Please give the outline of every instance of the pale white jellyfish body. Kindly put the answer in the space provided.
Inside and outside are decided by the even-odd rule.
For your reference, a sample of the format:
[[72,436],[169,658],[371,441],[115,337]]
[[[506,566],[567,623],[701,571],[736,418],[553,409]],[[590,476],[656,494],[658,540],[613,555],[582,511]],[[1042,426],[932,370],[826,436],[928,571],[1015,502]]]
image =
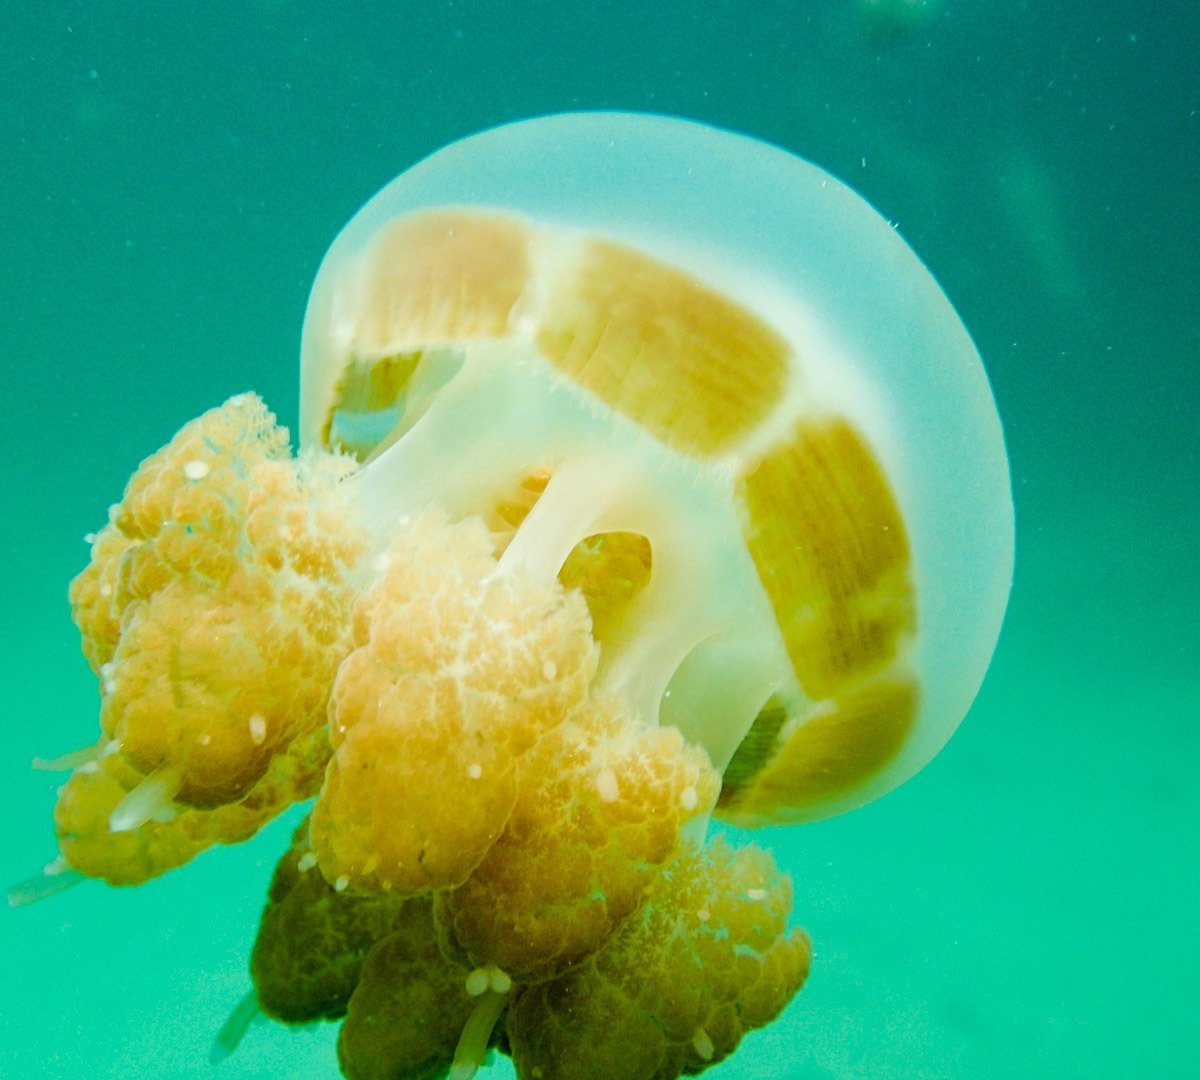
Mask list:
[[301,434],[306,442],[342,446],[372,460],[365,471],[389,512],[436,498],[457,513],[474,512],[530,471],[552,477],[514,558],[560,565],[574,544],[598,531],[623,529],[650,537],[654,582],[608,650],[609,678],[704,745],[727,776],[720,812],[747,823],[818,817],[857,805],[903,782],[936,754],[968,709],[993,651],[1008,595],[1013,559],[1012,502],[1002,431],[984,368],[966,330],[936,282],[896,231],[858,195],[819,168],[760,140],[657,116],[587,112],[523,121],[456,142],[408,170],[367,203],[334,241],[314,285],[304,332]]

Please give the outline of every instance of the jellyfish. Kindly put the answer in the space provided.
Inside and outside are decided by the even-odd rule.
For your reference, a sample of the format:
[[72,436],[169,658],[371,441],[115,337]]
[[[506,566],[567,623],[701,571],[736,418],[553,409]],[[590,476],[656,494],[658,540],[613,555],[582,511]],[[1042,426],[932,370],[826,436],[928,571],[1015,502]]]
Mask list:
[[765,849],[709,835],[713,818],[747,828],[809,821],[855,808],[903,783],[937,754],[971,705],[999,633],[1012,573],[1012,501],[1002,432],[985,372],[966,330],[932,277],[886,220],[823,170],[769,144],[692,122],[648,115],[590,112],[523,121],[467,138],[415,165],[368,202],[334,241],[315,278],[302,333],[299,451],[257,396],[243,392],[191,423],[138,469],[71,589],[72,609],[101,688],[101,730],[93,745],[55,763],[73,769],[55,813],[61,855],[18,900],[84,875],[134,885],[220,844],[245,839],[291,803],[314,800],[275,873],[250,965],[255,987],[217,1038],[224,1054],[259,1012],[289,1023],[342,1019],[338,1062],[349,1079],[473,1075],[491,1049],[511,1056],[521,1077],[662,1079],[706,1070],[779,1014],[807,978],[811,944],[790,922],[791,884]]

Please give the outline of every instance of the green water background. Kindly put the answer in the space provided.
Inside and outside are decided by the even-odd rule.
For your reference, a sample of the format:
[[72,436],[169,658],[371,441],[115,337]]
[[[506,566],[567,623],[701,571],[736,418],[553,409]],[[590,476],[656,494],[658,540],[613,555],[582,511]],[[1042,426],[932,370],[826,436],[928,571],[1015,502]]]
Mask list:
[[[4,589],[0,613],[0,797],[8,830],[0,852],[0,881],[22,880],[54,855],[50,813],[57,778],[28,771],[27,762],[92,740],[97,698],[64,603],[65,584],[87,558],[82,536],[100,525],[135,464],[190,418],[236,391],[256,388],[288,422],[296,416],[296,343],[308,286],[328,240],[367,196],[417,158],[465,133],[521,116],[596,106],[672,112],[759,135],[809,157],[846,179],[895,222],[952,296],[985,357],[1007,429],[1018,509],[1018,572],[1008,620],[989,679],[963,728],[933,765],[897,793],[840,820],[763,835],[796,881],[796,914],[817,942],[813,979],[783,1018],[711,1075],[718,1078],[1192,1077],[1200,1074],[1200,752],[1200,435],[1197,249],[1200,238],[1200,17],[1194,4],[946,2],[912,27],[885,27],[854,2],[560,3],[8,3],[0,52],[0,416],[8,466],[0,534]],[[214,1071],[206,1061],[211,1037],[248,985],[245,963],[270,869],[286,838],[279,822],[248,846],[216,852],[137,891],[87,885],[27,910],[0,914],[0,1074],[3,1078],[333,1078],[332,1031],[254,1027],[236,1056]]]

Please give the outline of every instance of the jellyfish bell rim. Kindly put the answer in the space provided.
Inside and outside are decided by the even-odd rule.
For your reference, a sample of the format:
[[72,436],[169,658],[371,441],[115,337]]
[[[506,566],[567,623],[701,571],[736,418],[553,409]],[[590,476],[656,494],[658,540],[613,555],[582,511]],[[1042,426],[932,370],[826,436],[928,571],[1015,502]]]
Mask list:
[[412,165],[368,200],[336,237],[316,275],[305,320],[302,348],[301,438],[312,443],[321,424],[311,383],[340,331],[336,309],[338,288],[383,224],[413,211],[445,206],[485,208],[612,238],[691,271],[808,347],[821,392],[860,427],[886,467],[909,534],[919,618],[913,661],[924,690],[916,727],[892,763],[860,788],[822,804],[813,818],[844,811],[898,786],[936,755],[965,716],[980,687],[998,638],[1012,581],[1015,531],[1010,476],[1001,423],[983,363],[962,321],[928,269],[888,221],[849,186],[808,161],[764,140],[690,120],[650,113],[594,111],[562,113],[511,122],[457,140]]

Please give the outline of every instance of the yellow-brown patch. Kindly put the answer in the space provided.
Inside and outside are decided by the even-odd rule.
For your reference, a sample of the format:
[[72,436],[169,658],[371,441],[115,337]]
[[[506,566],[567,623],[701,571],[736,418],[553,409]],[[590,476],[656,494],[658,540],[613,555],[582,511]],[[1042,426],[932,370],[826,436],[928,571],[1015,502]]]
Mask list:
[[356,329],[356,348],[361,355],[384,355],[420,349],[434,343],[493,338],[507,333],[510,314],[525,287],[529,271],[529,230],[515,217],[451,208],[412,213],[382,228],[373,245],[367,287]]
[[541,351],[555,365],[609,405],[633,419],[671,447],[691,454],[714,455],[758,424],[783,393],[788,347],[779,335],[750,312],[674,268],[624,246],[595,239],[585,246],[576,275],[560,282],[547,303],[538,340]]
[[847,793],[877,773],[896,755],[910,732],[917,706],[917,688],[910,678],[888,674],[858,686],[834,700],[814,705],[812,716],[784,729],[773,746],[764,746],[759,762],[745,762],[741,773],[726,773],[717,813],[724,819],[751,825],[803,817],[810,806]]
[[915,631],[915,605],[906,528],[887,479],[870,448],[844,419],[832,418],[798,423],[790,439],[768,452],[737,485],[744,514],[748,547],[776,617],[796,675],[810,699],[830,698],[849,681],[856,681],[892,663],[903,640]]
[[[417,212],[394,221],[381,230],[372,245],[362,280],[363,295],[356,297],[357,310],[350,356],[336,383],[321,433],[322,445],[331,445],[334,414],[368,415],[386,412],[401,400],[422,353],[433,344],[490,339],[508,333],[510,316],[528,280],[530,232],[518,219],[498,214],[452,208]],[[337,447],[363,458],[376,446],[374,442],[360,446],[347,443],[343,436]]]
[[739,482],[737,491],[749,550],[775,615],[797,680],[809,700],[817,703],[807,717],[783,717],[778,701],[768,704],[737,753],[726,778],[719,812],[733,820],[758,823],[803,817],[813,805],[849,792],[887,765],[903,745],[915,718],[918,688],[905,667],[903,649],[916,633],[916,608],[907,531],[888,480],[870,447],[845,419],[833,417],[798,422],[790,437],[760,459]]

